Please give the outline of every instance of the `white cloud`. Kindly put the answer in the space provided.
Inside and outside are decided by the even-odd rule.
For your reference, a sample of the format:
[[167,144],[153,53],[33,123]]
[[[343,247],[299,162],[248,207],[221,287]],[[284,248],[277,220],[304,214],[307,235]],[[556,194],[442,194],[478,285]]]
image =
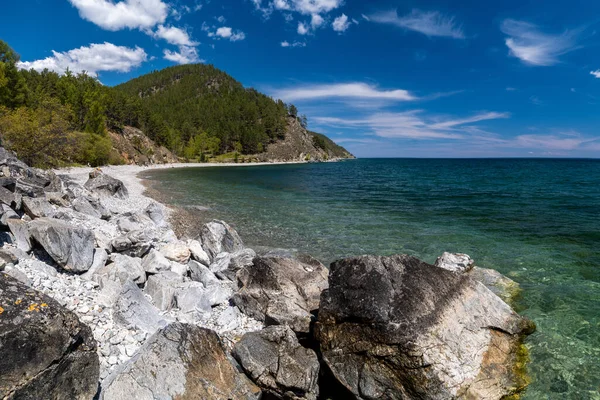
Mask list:
[[252,0],[253,3],[256,9],[262,12],[264,16],[268,18],[274,10],[287,11],[285,12],[292,11],[305,15],[318,15],[327,13],[342,6],[345,0],[272,0],[263,2],[262,0]]
[[224,23],[226,20],[227,19],[223,16],[220,16],[215,19],[220,23]]
[[196,46],[199,44],[191,40],[188,33],[184,30],[179,28],[173,27],[166,27],[160,24],[158,28],[154,35],[156,38],[160,38],[165,40],[169,43],[174,45],[185,46]]
[[448,17],[436,11],[425,12],[414,8],[410,13],[401,17],[393,10],[386,12],[379,12],[368,17],[366,19],[374,22],[394,25],[405,29],[415,31],[431,37],[435,36],[442,37],[449,37],[457,39],[464,39],[465,37],[462,27],[457,24],[454,17]]
[[509,49],[509,54],[514,57],[518,58],[524,63],[535,66],[549,66],[554,65],[560,62],[559,57],[578,48],[576,41],[579,31],[566,31],[560,34],[549,34],[541,32],[536,25],[527,22],[508,19],[502,22],[501,28],[502,32],[508,36],[505,40],[505,43]]
[[313,29],[315,29],[321,27],[324,23],[324,18],[317,14],[313,14],[311,17],[311,25]]
[[576,132],[568,132],[563,134],[553,135],[521,135],[516,137],[514,141],[516,146],[526,148],[533,148],[551,150],[557,150],[568,151],[580,149],[590,144],[593,146],[592,142],[596,141],[600,138],[586,138]]
[[346,31],[349,27],[350,26],[350,22],[348,21],[348,17],[344,14],[342,14],[342,15],[336,18],[335,19],[332,25],[334,31],[338,32],[342,32]]
[[364,20],[369,21],[370,21],[370,19],[367,15],[363,14],[361,14],[361,16]]
[[281,47],[305,47],[307,43],[303,42],[297,42],[299,41],[293,42],[291,43],[287,41],[283,41],[282,43],[281,41]]
[[323,98],[351,98],[374,99],[381,99],[399,101],[406,101],[417,100],[417,97],[413,96],[410,92],[401,89],[395,90],[381,90],[374,86],[359,82],[350,83],[323,85],[310,85],[302,87],[280,90],[275,92],[274,97],[280,98],[289,101],[305,100]]
[[169,13],[169,6],[161,0],[124,0],[116,3],[108,0],[69,0],[72,5],[77,8],[81,17],[97,25],[106,30],[115,31],[127,28],[132,29],[150,29],[160,23],[164,23]]
[[178,52],[173,51],[166,49],[163,52],[165,59],[179,64],[188,64],[192,63],[203,62],[203,60],[200,60],[198,56],[197,50],[195,47],[185,46],[180,46]]
[[59,52],[53,51],[53,56],[44,59],[27,62],[19,62],[18,67],[22,69],[33,69],[40,71],[47,69],[62,74],[68,69],[75,73],[86,71],[90,76],[97,76],[98,72],[107,71],[127,72],[136,67],[140,66],[147,58],[146,52],[140,47],[131,48],[117,45],[106,42],[102,44],[92,44],[87,47],[85,46],[65,52]]
[[600,69],[593,71],[590,72],[591,76],[592,74],[595,78],[599,78],[600,80]]
[[241,31],[235,31],[235,33],[231,27],[221,27],[216,30],[216,32],[212,35],[209,32],[209,36],[216,36],[226,39],[227,39],[233,42],[236,41],[244,40],[245,38],[245,33]]
[[309,29],[304,23],[300,23],[298,24],[297,33],[301,35],[305,35],[309,33]]
[[429,117],[423,116],[424,110],[414,110],[398,113],[376,113],[362,119],[320,118],[311,118],[314,122],[336,127],[357,128],[361,130],[368,129],[376,136],[387,138],[424,139],[450,139],[455,140],[464,139],[473,135],[480,135],[482,131],[472,124],[483,121],[509,117],[510,115],[506,113],[488,112],[479,114],[466,118],[442,119],[438,117]]

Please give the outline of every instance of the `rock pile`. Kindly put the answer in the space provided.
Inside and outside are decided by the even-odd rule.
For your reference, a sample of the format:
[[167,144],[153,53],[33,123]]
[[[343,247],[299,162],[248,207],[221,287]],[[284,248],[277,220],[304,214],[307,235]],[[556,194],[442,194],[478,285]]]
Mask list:
[[122,182],[96,169],[84,180],[29,168],[0,147],[0,351],[0,398],[104,399],[252,399],[267,398],[315,400],[319,398],[392,399],[420,398],[427,399],[468,398],[497,399],[519,392],[524,386],[520,356],[523,337],[533,331],[533,324],[516,314],[506,303],[518,292],[518,285],[494,271],[478,268],[467,255],[444,253],[433,266],[408,256],[379,257],[367,256],[337,261],[328,270],[317,260],[280,251],[260,257],[246,246],[233,228],[223,221],[213,221],[203,226],[197,239],[178,239],[172,230],[165,207],[128,189]]

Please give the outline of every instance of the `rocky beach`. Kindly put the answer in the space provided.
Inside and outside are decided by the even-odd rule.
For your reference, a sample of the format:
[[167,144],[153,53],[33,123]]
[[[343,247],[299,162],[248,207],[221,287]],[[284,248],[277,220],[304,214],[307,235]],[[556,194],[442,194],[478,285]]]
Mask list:
[[364,256],[339,260],[327,267],[309,255],[293,255],[281,251],[255,253],[228,223],[215,220],[196,228],[199,234],[187,237],[172,225],[173,210],[145,195],[145,187],[137,174],[147,168],[123,166],[46,171],[30,168],[5,149],[0,149],[0,200],[2,204],[0,266],[0,397],[10,399],[262,399],[413,399],[500,399],[520,393],[528,383],[523,339],[536,328],[532,322],[518,315],[509,304],[519,291],[518,284],[493,270],[480,268],[465,254],[443,253],[433,266],[410,256]]

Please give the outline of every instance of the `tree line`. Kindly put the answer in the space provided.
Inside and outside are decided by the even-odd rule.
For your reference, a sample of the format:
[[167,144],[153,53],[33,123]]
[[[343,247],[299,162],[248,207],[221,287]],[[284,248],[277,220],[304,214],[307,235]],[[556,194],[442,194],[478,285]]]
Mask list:
[[145,75],[113,88],[104,86],[95,78],[85,73],[74,74],[67,70],[62,76],[52,71],[18,70],[19,56],[8,44],[0,40],[0,137],[3,145],[17,152],[22,159],[32,165],[43,167],[53,167],[77,164],[101,165],[121,162],[120,155],[113,150],[108,131],[119,132],[125,125],[139,128],[150,138],[182,157],[202,160],[225,153],[253,154],[263,152],[268,144],[285,137],[288,116],[296,117],[306,127],[306,116],[299,116],[296,107],[268,97],[253,89],[248,89],[225,73],[210,65],[187,65],[168,68]]

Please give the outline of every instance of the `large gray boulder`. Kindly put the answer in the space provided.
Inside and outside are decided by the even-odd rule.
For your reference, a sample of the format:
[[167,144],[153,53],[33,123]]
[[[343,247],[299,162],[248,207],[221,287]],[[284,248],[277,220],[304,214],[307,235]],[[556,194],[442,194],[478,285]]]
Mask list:
[[237,273],[242,268],[252,265],[253,259],[257,256],[253,249],[245,248],[232,253],[224,252],[217,255],[210,265],[210,270],[214,273],[221,279],[234,281]]
[[312,350],[302,347],[298,341],[293,331],[287,326],[271,326],[260,331],[247,333],[235,345],[233,349],[233,355],[250,378],[262,389],[280,398],[294,400],[306,399],[311,400],[316,400],[319,393],[318,383],[319,371],[319,363],[316,353]]
[[179,288],[179,284],[183,283],[183,277],[171,271],[165,271],[149,277],[143,291],[152,298],[154,305],[163,311],[168,311],[175,305],[175,295]]
[[84,400],[92,399],[97,391],[99,375],[99,363],[95,342],[90,328],[80,322],[75,314],[65,309],[52,299],[26,286],[4,274],[0,273],[0,362],[0,399],[31,399]]
[[204,225],[201,231],[201,236],[203,249],[207,252],[212,261],[219,253],[226,252],[232,253],[243,249],[244,247],[241,239],[235,230],[223,221],[214,220]]
[[58,264],[66,270],[77,272],[85,272],[91,267],[93,262],[95,238],[94,233],[90,230],[83,228],[72,226],[64,222],[55,219],[45,218],[39,218],[29,223],[29,232],[34,240],[41,245],[44,249],[54,260]]
[[295,259],[273,257],[265,258],[257,257],[251,266],[244,267],[237,273],[237,282],[239,289],[232,298],[233,303],[239,307],[242,312],[268,325],[288,325],[296,332],[308,333],[314,317],[311,312],[319,308],[320,297],[321,293],[327,286],[327,269],[320,263],[307,264]]
[[31,236],[27,222],[20,219],[15,218],[11,218],[6,220],[8,227],[14,238],[15,243],[19,249],[25,252],[31,251]]
[[121,253],[134,257],[143,257],[152,247],[155,238],[150,230],[133,230],[114,238],[110,243],[110,247],[114,252]]
[[105,174],[97,168],[89,174],[89,180],[84,185],[85,188],[92,193],[101,196],[112,196],[123,199],[128,198],[128,192],[123,182],[110,176]]
[[171,262],[163,255],[159,251],[152,249],[142,258],[142,266],[144,270],[148,273],[152,274],[156,274],[162,271],[166,271],[170,270],[171,266]]
[[410,256],[399,255],[390,257],[365,256],[337,261],[330,266],[329,289],[323,292],[314,336],[319,341],[323,359],[337,380],[358,399],[403,399],[410,398],[433,399],[468,398],[487,399],[499,399],[523,389],[524,381],[518,372],[518,355],[523,338],[534,330],[533,324],[515,313],[511,308],[482,284],[464,275],[430,265]]
[[153,305],[145,296],[139,287],[131,281],[127,281],[123,286],[114,306],[113,313],[113,318],[118,322],[126,326],[132,326],[149,334],[153,333],[165,326],[170,322],[169,318],[162,316],[160,310]]
[[174,323],[157,332],[147,340],[130,361],[117,368],[103,383],[100,400],[118,400],[125,399],[148,400],[194,399],[213,400],[254,400],[260,398],[260,390],[233,366],[215,332],[195,326],[178,323]]
[[22,197],[22,205],[23,209],[28,216],[33,219],[44,217],[52,217],[56,212],[52,205],[44,198],[40,198]]

